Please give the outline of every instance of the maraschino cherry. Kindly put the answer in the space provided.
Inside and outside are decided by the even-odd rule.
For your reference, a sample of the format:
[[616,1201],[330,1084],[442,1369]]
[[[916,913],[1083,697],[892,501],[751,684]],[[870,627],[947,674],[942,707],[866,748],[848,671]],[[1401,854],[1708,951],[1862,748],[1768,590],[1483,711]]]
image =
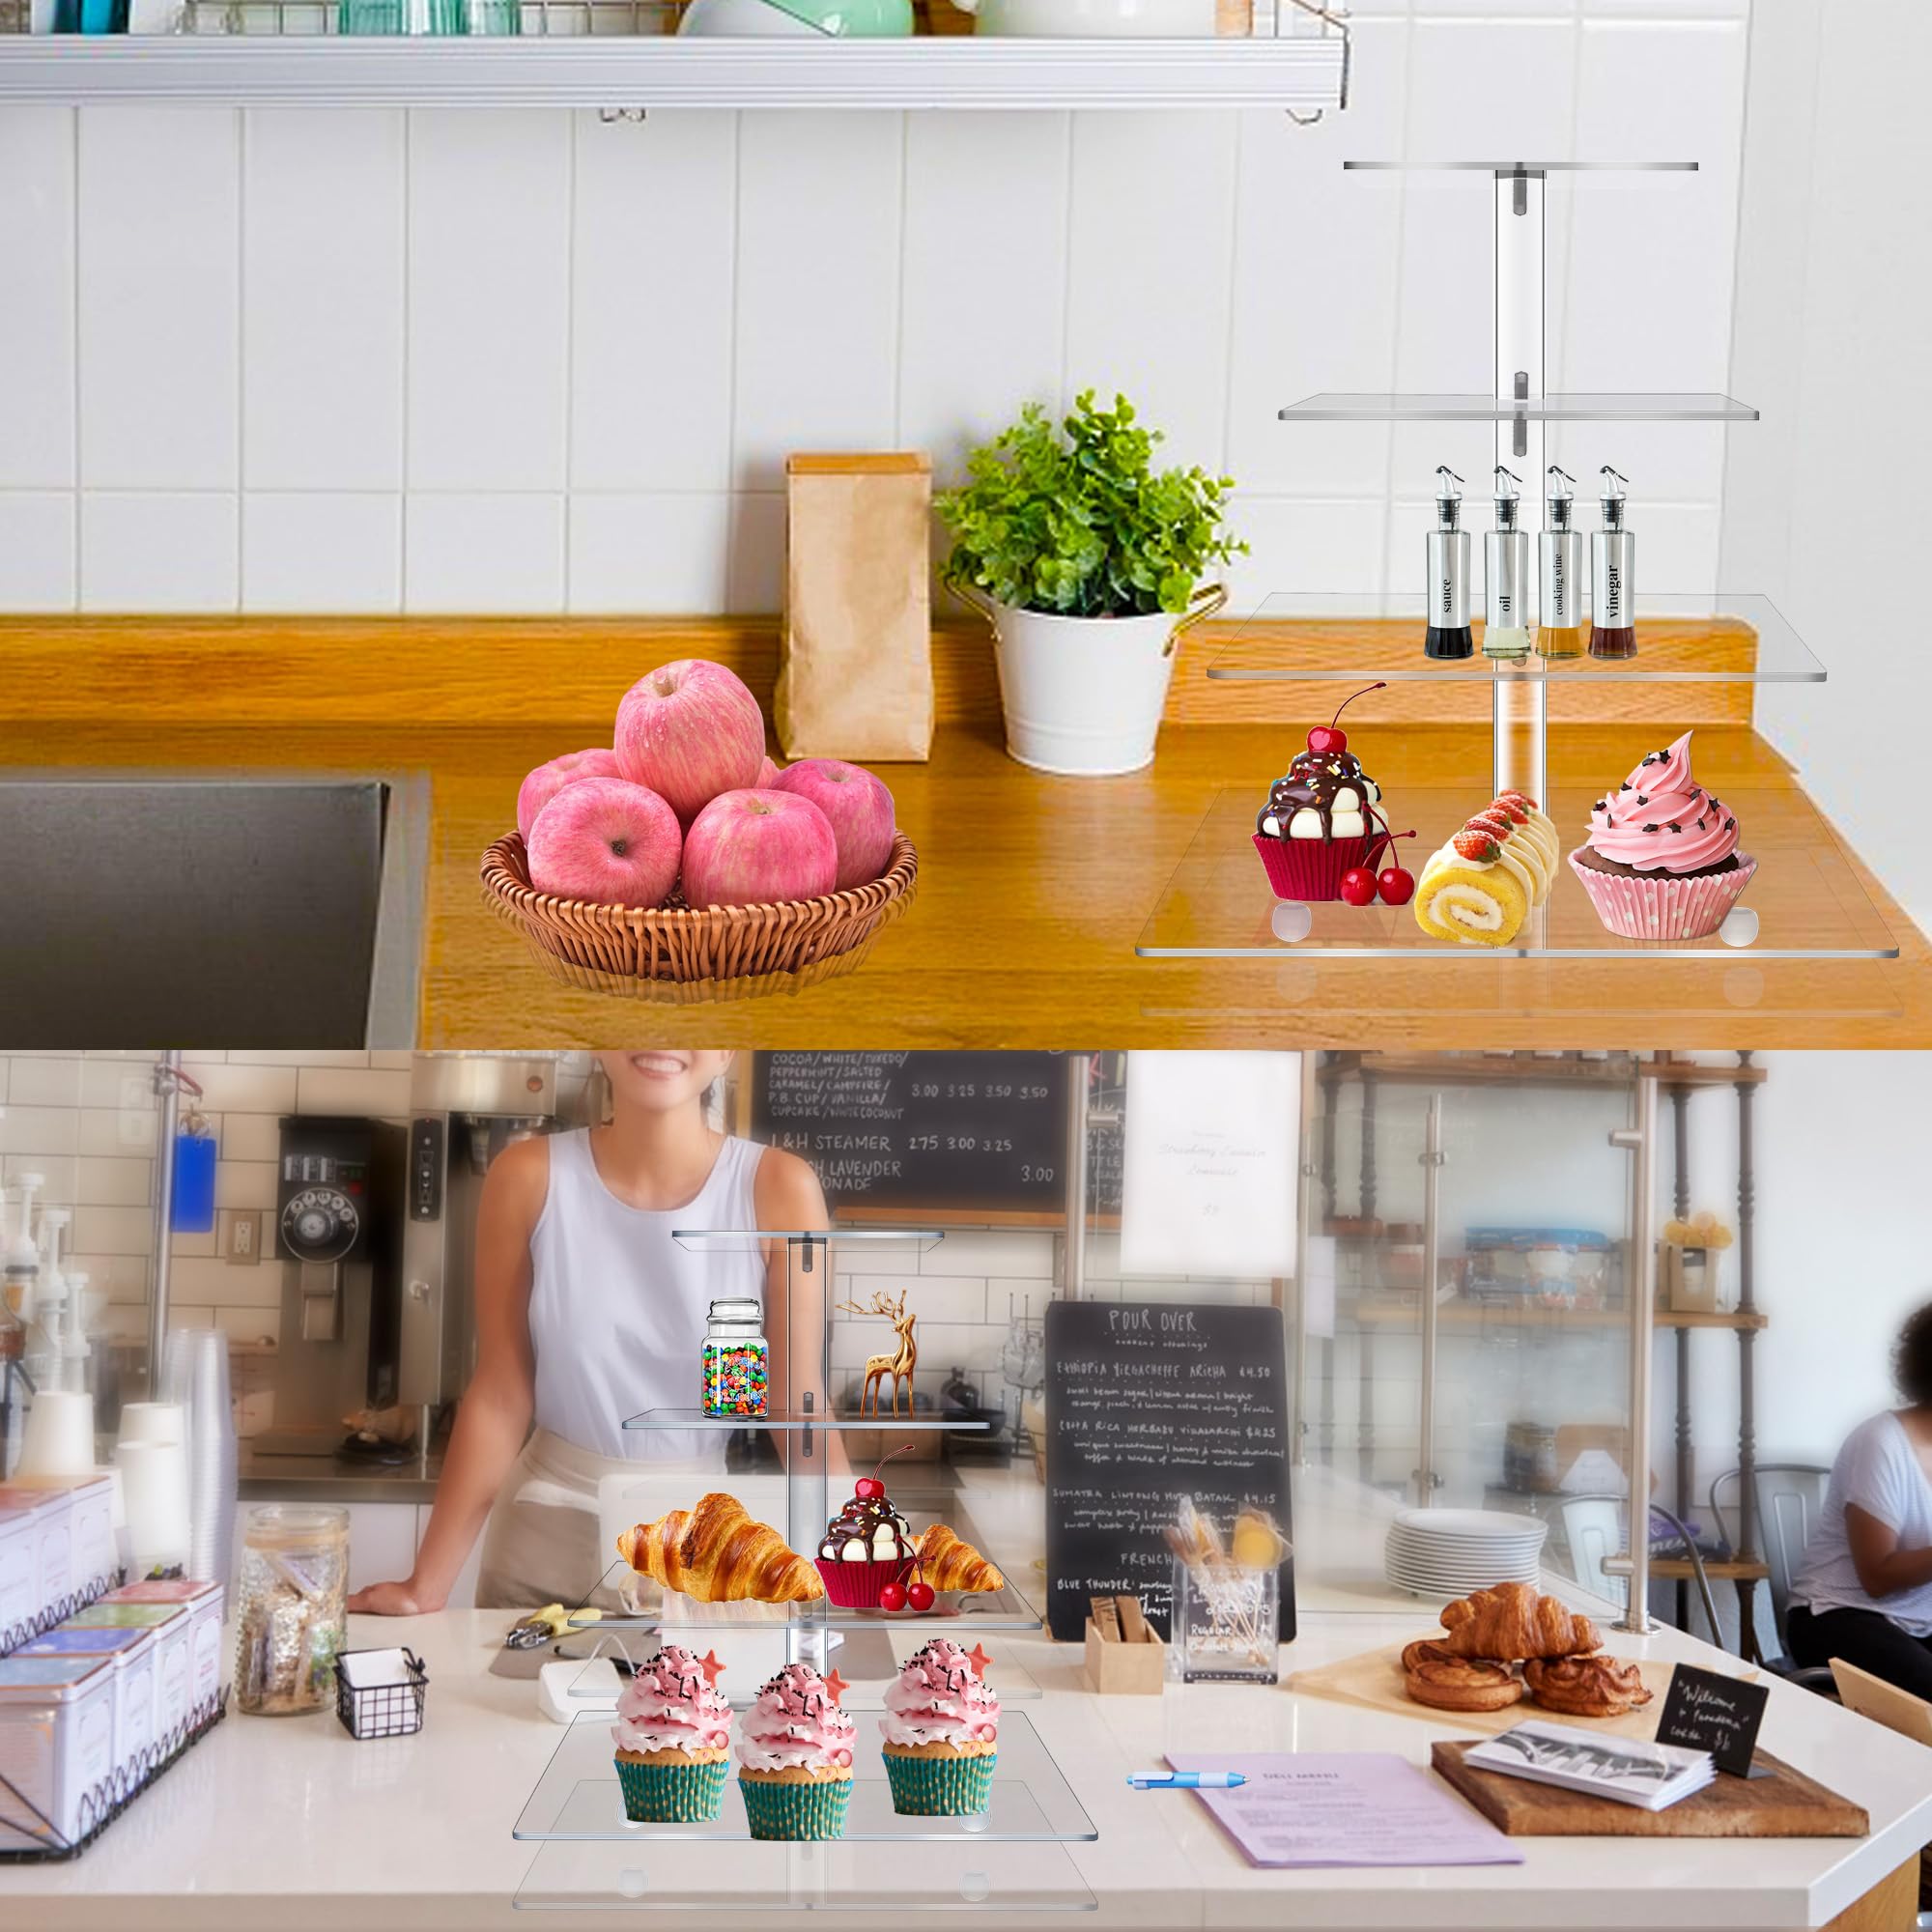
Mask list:
[[891,1452],[878,1463],[872,1475],[859,1478],[854,1485],[854,1496],[861,1500],[874,1500],[884,1498],[887,1492],[879,1473],[885,1463],[909,1452],[915,1445],[907,1443]]
[[1372,691],[1386,688],[1385,682],[1378,682],[1357,691],[1339,704],[1329,725],[1311,727],[1307,735],[1308,750],[1318,755],[1337,754],[1346,752],[1348,745],[1347,733],[1338,725],[1340,711],[1356,698]]
[[1358,866],[1349,868],[1342,873],[1338,888],[1341,898],[1350,905],[1355,907],[1366,907],[1374,901],[1378,889],[1377,874],[1367,867]]
[[879,1593],[879,1606],[889,1612],[895,1612],[905,1607],[908,1601],[908,1591],[896,1581],[890,1581],[881,1586]]
[[907,1587],[904,1594],[907,1603],[914,1611],[923,1612],[929,1610],[935,1602],[935,1592],[931,1586],[921,1577]]

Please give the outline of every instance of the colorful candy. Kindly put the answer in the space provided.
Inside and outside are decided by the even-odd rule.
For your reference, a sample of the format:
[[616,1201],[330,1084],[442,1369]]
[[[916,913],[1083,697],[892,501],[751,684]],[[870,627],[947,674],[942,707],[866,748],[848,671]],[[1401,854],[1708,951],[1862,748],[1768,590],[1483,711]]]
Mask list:
[[702,1350],[703,1408],[705,1415],[761,1417],[768,1412],[768,1347],[762,1340],[723,1342],[706,1339]]

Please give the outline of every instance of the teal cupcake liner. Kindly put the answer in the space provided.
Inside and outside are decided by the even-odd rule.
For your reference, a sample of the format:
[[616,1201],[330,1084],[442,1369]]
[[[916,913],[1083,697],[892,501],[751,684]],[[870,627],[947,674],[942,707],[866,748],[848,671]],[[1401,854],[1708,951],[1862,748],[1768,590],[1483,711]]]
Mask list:
[[614,1761],[628,1821],[635,1823],[687,1823],[716,1820],[722,1815],[722,1802],[730,1768],[727,1760],[680,1764],[631,1763],[619,1757]]
[[988,1809],[997,1753],[934,1758],[902,1756],[889,1749],[883,1753],[895,1811],[903,1815],[958,1816],[983,1813]]
[[848,1776],[810,1782],[776,1782],[741,1777],[739,1781],[753,1839],[796,1841],[838,1839],[843,1835],[852,1781]]

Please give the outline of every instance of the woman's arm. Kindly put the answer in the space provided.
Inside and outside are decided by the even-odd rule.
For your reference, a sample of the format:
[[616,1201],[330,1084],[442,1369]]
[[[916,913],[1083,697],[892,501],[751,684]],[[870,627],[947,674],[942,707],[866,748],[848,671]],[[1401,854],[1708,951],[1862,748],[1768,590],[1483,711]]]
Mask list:
[[1905,1548],[1899,1533],[1856,1504],[1847,1504],[1845,1513],[1847,1539],[1860,1585],[1869,1597],[1879,1600],[1932,1582],[1932,1548]]
[[351,1611],[409,1616],[441,1609],[528,1432],[534,1402],[534,1359],[527,1318],[532,1269],[529,1242],[548,1192],[549,1150],[540,1140],[507,1146],[490,1169],[482,1189],[474,1243],[474,1295],[478,1351],[476,1370],[460,1402],[429,1524],[408,1580],[373,1584],[351,1597]]
[[[808,1384],[816,1380],[831,1288],[830,1249],[818,1251],[812,1274],[793,1271],[793,1260],[786,1243],[774,1243],[766,1263],[765,1329],[771,1351],[769,1384],[775,1405],[792,1400],[792,1350],[798,1348],[800,1371]],[[828,1227],[829,1211],[814,1171],[802,1158],[780,1150],[768,1149],[762,1153],[754,1180],[754,1204],[760,1228],[807,1230]],[[827,1432],[829,1468],[848,1468],[838,1432]],[[790,1432],[775,1432],[781,1457],[789,1462]],[[826,1389],[822,1398],[829,1407],[832,1394]]]

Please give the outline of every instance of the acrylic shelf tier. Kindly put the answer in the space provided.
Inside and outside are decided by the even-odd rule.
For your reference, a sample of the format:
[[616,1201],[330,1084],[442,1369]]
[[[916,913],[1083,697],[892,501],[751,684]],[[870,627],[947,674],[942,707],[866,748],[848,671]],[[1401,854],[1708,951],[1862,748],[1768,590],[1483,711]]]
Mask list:
[[773,1406],[763,1415],[713,1416],[699,1408],[664,1408],[642,1411],[624,1420],[622,1427],[628,1431],[673,1431],[703,1430],[792,1432],[812,1430],[983,1433],[991,1426],[986,1420],[950,1417],[928,1411],[920,1415],[894,1416],[888,1406],[876,1414],[843,1410],[815,1411]]
[[[1097,1838],[1096,1829],[1026,1716],[1002,1713],[990,1809],[965,1818],[912,1815],[895,1812],[874,1724],[861,1724],[844,1842],[1081,1842]],[[627,1820],[613,1763],[611,1718],[603,1714],[580,1717],[570,1725],[513,1830],[517,1839],[650,1843],[680,1840],[751,1842],[750,1830],[738,1792],[728,1788],[719,1820],[663,1824],[633,1824]]]
[[1481,655],[1482,622],[1473,623],[1478,654],[1462,660],[1430,660],[1422,651],[1426,600],[1421,592],[1352,593],[1285,592],[1267,596],[1239,625],[1207,669],[1210,680],[1471,682],[1529,680],[1550,685],[1644,682],[1801,684],[1826,682],[1827,668],[1769,599],[1758,593],[1642,593],[1635,621],[1639,654],[1624,661],[1589,658],[1501,660]]
[[[1740,904],[1756,915],[1756,937],[1740,946],[1718,936],[1693,941],[1624,940],[1606,930],[1566,863],[1559,863],[1550,897],[1508,948],[1459,945],[1433,938],[1418,926],[1411,906],[1353,908],[1339,901],[1307,905],[1274,899],[1252,841],[1261,788],[1221,790],[1146,924],[1135,951],[1143,957],[1374,958],[1471,962],[1488,959],[1893,959],[1899,944],[1865,894],[1830,827],[1794,787],[1725,784],[1722,799],[1739,822],[1743,846],[1759,864]],[[1397,825],[1419,827],[1419,851],[1428,854],[1485,802],[1476,783],[1459,789],[1406,787],[1384,802]],[[1547,810],[1577,845],[1598,791],[1559,786]]]
[[1277,414],[1282,421],[1361,422],[1395,421],[1491,422],[1515,420],[1548,422],[1756,422],[1761,414],[1755,408],[1716,392],[1557,392],[1519,398],[1471,393],[1373,392],[1328,392],[1314,395],[1281,409]]
[[749,1914],[768,1911],[922,1914],[928,1912],[1093,1913],[1098,1905],[1063,1845],[1050,1842],[988,1843],[961,1838],[954,1841],[785,1844],[748,1840],[732,1843],[728,1859],[700,1841],[638,1844],[563,1840],[542,1842],[513,1904],[518,1910],[667,1912],[702,1918],[716,1913]]
[[1037,1631],[1043,1626],[1042,1615],[1009,1580],[1000,1591],[941,1594],[932,1609],[922,1612],[845,1607],[826,1599],[783,1605],[733,1603],[707,1604],[680,1596],[667,1603],[650,1580],[635,1577],[621,1561],[606,1573],[602,1586],[618,1592],[628,1608],[576,1624],[576,1628],[597,1632],[662,1629],[749,1633],[802,1632],[859,1626],[911,1631],[924,1629],[928,1635],[953,1634],[965,1630]]

